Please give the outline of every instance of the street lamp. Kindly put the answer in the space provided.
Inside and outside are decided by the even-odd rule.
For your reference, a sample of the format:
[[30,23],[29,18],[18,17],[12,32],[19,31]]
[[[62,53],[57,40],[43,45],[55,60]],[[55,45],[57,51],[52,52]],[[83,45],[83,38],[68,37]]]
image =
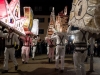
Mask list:
[[71,35],[71,40],[74,40],[75,36],[73,35]]

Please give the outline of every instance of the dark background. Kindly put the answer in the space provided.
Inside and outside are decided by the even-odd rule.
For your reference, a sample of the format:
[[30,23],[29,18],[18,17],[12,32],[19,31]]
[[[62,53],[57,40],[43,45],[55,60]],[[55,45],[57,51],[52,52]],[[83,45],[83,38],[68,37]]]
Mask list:
[[[65,6],[68,6],[68,15],[69,15],[71,8],[72,4],[72,0],[20,0],[21,11],[21,15],[23,15],[23,7],[26,6],[30,6],[33,10],[34,15],[50,15],[51,11],[50,13],[49,7],[55,7],[55,13],[56,15],[63,10]],[[35,7],[42,7],[42,11],[41,12],[35,11],[34,10]],[[12,0],[8,0],[8,4],[10,1]]]

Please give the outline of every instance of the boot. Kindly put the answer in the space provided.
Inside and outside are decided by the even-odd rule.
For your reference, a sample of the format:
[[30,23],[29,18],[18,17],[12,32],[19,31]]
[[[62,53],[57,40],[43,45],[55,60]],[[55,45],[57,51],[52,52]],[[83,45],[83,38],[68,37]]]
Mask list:
[[65,70],[60,70],[60,73],[63,73],[64,71]]
[[48,61],[50,64],[51,61],[49,57]]
[[3,70],[2,73],[8,73],[8,70]]
[[18,64],[16,67],[15,65],[15,70],[19,69],[18,68]]

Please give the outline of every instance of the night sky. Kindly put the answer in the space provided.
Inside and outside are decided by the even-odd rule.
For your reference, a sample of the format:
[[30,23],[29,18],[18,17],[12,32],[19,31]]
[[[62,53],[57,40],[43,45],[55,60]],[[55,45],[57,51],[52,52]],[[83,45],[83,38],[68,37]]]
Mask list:
[[[46,8],[47,10],[47,6],[51,6],[55,7],[55,12],[58,13],[63,10],[65,6],[68,6],[68,15],[71,9],[72,4],[72,0],[20,0],[21,12],[23,11],[23,7],[26,6],[30,6],[32,9],[36,6],[43,6],[45,10]],[[9,2],[12,0],[7,0],[9,4]],[[49,13],[51,12],[45,11],[43,11]]]

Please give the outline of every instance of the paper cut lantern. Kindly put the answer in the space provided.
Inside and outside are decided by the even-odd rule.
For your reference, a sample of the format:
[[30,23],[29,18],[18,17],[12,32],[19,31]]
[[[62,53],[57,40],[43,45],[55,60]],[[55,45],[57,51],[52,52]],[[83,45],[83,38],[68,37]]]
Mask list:
[[[70,24],[83,29],[90,32],[95,33],[100,33],[100,22],[99,24],[100,20],[100,0],[73,0],[72,8],[70,14],[69,23],[67,24],[71,25]],[[99,18],[99,21],[96,20],[98,20],[97,17]]]

